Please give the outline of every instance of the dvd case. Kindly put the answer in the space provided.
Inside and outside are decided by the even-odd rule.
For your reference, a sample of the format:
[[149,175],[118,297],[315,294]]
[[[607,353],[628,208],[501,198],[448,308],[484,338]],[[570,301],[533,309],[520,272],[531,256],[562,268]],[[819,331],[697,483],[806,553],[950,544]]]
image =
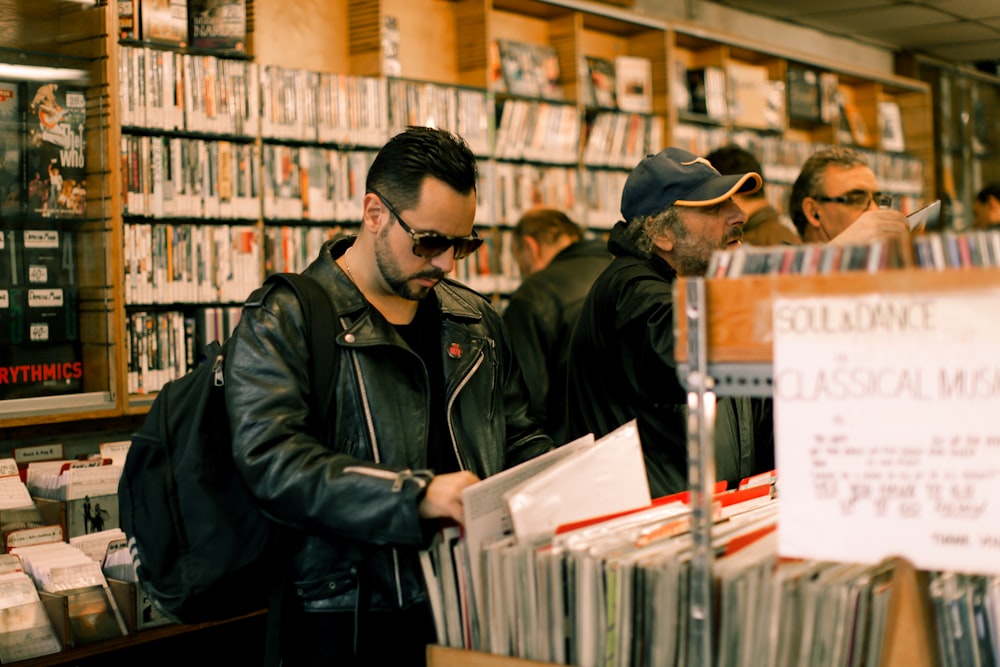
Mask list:
[[86,112],[86,96],[83,88],[56,82],[32,82],[27,85],[28,112],[27,117],[27,138],[28,214],[33,217],[54,218],[72,218],[83,217],[86,206],[86,139],[85,134]]
[[247,32],[246,23],[246,0],[188,0],[188,13],[190,45],[195,48],[203,48],[221,51],[244,52],[246,47]]

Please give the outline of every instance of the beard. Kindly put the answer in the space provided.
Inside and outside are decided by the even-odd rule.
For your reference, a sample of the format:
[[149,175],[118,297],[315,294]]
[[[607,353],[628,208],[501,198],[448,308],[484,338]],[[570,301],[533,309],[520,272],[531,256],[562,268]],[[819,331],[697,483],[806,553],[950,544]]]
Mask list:
[[394,294],[403,298],[416,301],[424,299],[433,288],[421,285],[414,285],[410,282],[420,279],[425,279],[439,281],[444,277],[444,272],[436,267],[431,266],[419,272],[407,275],[402,270],[399,263],[395,257],[386,237],[388,230],[386,226],[376,239],[375,248],[376,264],[383,279]]
[[716,244],[706,238],[693,236],[686,228],[681,227],[682,232],[677,233],[675,240],[674,256],[673,264],[678,275],[688,277],[701,277],[706,275],[712,255],[715,251],[726,249],[732,241],[742,241],[743,231],[741,226],[727,227],[720,244]]

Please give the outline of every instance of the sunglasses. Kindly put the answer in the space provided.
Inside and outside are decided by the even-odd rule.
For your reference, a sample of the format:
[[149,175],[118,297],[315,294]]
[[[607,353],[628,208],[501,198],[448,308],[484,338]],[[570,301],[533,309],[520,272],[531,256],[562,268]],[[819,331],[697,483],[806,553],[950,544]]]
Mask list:
[[814,196],[813,198],[820,202],[833,203],[839,203],[855,209],[867,209],[873,200],[878,208],[888,208],[892,206],[893,200],[892,195],[881,193],[882,192],[871,193],[860,191],[853,191],[841,196],[834,197],[824,196]]
[[412,229],[402,218],[392,205],[378,192],[372,189],[371,193],[376,195],[392,215],[396,218],[400,225],[410,236],[413,244],[412,249],[414,255],[427,259],[432,259],[444,253],[450,248],[454,248],[454,259],[459,260],[468,256],[477,250],[483,243],[483,239],[479,237],[475,230],[469,236],[449,236],[431,231],[418,232]]

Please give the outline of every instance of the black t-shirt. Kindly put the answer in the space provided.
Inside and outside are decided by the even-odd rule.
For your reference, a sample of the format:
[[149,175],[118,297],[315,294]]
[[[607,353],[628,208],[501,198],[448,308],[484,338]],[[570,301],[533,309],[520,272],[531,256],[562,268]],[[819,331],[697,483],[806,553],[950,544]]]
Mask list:
[[397,331],[410,347],[423,361],[428,375],[430,398],[429,433],[427,459],[429,468],[436,473],[454,472],[459,470],[458,462],[448,435],[445,401],[445,382],[441,349],[441,324],[436,299],[433,293],[419,303],[416,315],[409,325],[396,325]]

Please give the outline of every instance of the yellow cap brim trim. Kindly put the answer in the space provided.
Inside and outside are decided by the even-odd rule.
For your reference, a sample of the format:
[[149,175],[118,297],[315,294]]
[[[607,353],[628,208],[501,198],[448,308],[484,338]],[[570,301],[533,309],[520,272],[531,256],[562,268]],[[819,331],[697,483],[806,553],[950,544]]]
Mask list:
[[738,193],[749,180],[755,180],[755,186],[739,194],[751,194],[759,190],[763,184],[762,178],[757,172],[749,172],[734,184],[728,191],[717,197],[709,200],[696,201],[684,200],[676,200],[673,204],[678,206],[699,207],[710,207],[730,199],[733,195]]

